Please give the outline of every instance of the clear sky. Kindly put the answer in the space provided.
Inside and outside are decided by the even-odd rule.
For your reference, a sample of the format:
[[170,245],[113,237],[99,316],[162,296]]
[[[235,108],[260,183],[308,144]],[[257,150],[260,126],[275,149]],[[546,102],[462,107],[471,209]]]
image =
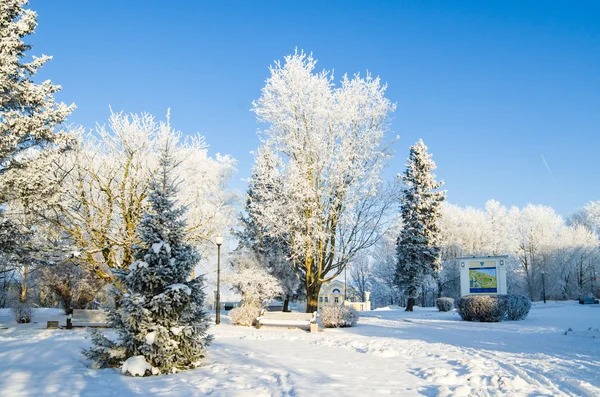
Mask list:
[[69,122],[91,127],[108,119],[109,109],[151,113],[162,119],[170,107],[173,126],[185,133],[199,132],[206,137],[211,153],[230,153],[240,161],[233,186],[243,191],[253,161],[250,152],[259,145],[255,115],[249,111],[268,75],[268,65],[299,48],[312,53],[319,60],[318,68],[335,69],[335,75],[369,71],[389,84],[388,97],[397,104],[390,136],[401,135],[385,177],[391,179],[404,168],[409,146],[422,137],[438,166],[437,176],[445,181],[450,203],[480,207],[491,197],[508,206],[531,203],[549,205],[565,216],[600,195],[600,1],[238,1],[104,1],[31,0],[30,7],[38,12],[38,30],[28,41],[34,45],[33,54],[45,53],[55,57],[39,75],[63,86],[59,99],[78,104]]

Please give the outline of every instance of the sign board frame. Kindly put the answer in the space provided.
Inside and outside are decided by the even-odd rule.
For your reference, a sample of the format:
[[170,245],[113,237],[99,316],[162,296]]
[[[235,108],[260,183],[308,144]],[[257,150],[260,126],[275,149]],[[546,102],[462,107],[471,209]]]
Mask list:
[[507,294],[507,283],[506,279],[507,263],[508,255],[500,256],[473,256],[456,258],[459,259],[461,288],[461,296],[470,295],[486,295]]

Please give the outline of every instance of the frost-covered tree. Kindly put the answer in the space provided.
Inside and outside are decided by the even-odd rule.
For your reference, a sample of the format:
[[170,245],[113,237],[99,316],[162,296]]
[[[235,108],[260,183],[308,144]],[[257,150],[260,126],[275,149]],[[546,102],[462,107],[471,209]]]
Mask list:
[[400,200],[403,227],[397,241],[397,249],[398,261],[396,275],[396,282],[404,289],[408,299],[406,311],[412,311],[420,288],[428,275],[434,275],[440,270],[440,231],[438,223],[441,216],[440,206],[445,199],[445,191],[438,190],[444,182],[437,182],[432,172],[436,167],[423,141],[419,140],[415,145],[411,147],[406,170],[401,177],[405,187]]
[[315,73],[316,60],[312,56],[297,52],[285,58],[285,63],[278,62],[272,67],[261,96],[253,105],[258,121],[270,124],[261,134],[264,146],[272,149],[278,164],[277,168],[281,181],[281,193],[276,196],[266,191],[260,193],[264,199],[255,218],[261,228],[274,237],[283,239],[288,247],[292,264],[306,291],[308,313],[318,308],[318,296],[321,286],[337,277],[356,253],[373,245],[380,236],[381,225],[387,221],[386,213],[393,203],[382,194],[381,170],[388,156],[382,142],[388,126],[388,116],[396,107],[385,96],[386,87],[370,75],[349,77],[343,76],[339,88],[332,85],[333,76],[327,71]]
[[43,55],[27,62],[26,57],[31,45],[25,43],[22,39],[34,32],[37,25],[37,14],[26,7],[28,0],[3,0],[0,6],[0,166],[0,176],[4,178],[6,174],[24,168],[32,160],[46,155],[44,149],[60,150],[70,143],[70,135],[56,129],[73,110],[74,106],[56,102],[53,95],[62,88],[48,80],[38,83],[33,80],[37,72],[52,57]]
[[374,248],[373,253],[373,261],[372,272],[370,281],[372,293],[371,297],[372,307],[381,307],[391,305],[400,305],[402,298],[401,290],[395,281],[395,276],[397,264],[396,246],[396,242],[399,231],[394,228],[384,235]]
[[84,268],[73,263],[73,261],[68,259],[42,268],[42,276],[40,282],[41,286],[44,290],[53,295],[59,300],[66,314],[71,313],[72,309],[86,309],[94,300],[105,286],[104,282],[96,277],[93,273]]
[[9,300],[8,289],[11,285],[19,288],[18,298],[22,303],[26,302],[30,283],[31,283],[32,263],[29,253],[28,247],[30,247],[31,235],[30,231],[23,227],[22,223],[17,221],[6,215],[5,210],[0,210],[0,283],[2,287],[0,300],[4,301],[2,307],[8,298]]
[[298,290],[300,286],[299,279],[293,267],[289,248],[285,242],[285,237],[272,233],[268,233],[258,221],[259,216],[257,213],[266,201],[271,200],[284,199],[281,189],[282,183],[281,177],[277,172],[277,160],[269,148],[260,148],[256,155],[255,164],[246,195],[245,209],[246,215],[242,215],[240,219],[242,228],[236,233],[240,243],[238,250],[250,250],[268,273],[272,275],[278,280],[282,290],[284,305],[283,310],[288,312],[289,300],[298,295]]
[[582,226],[586,228],[590,231],[600,235],[600,201],[590,202],[582,208],[579,209],[569,216],[566,221],[568,225],[573,226]]
[[115,366],[126,360],[123,371],[127,370],[127,361],[146,361],[151,374],[170,373],[199,366],[211,337],[207,335],[208,317],[203,308],[205,298],[203,276],[188,280],[199,258],[197,251],[185,241],[184,207],[176,207],[177,184],[173,179],[175,164],[168,140],[161,155],[158,169],[154,175],[149,194],[150,207],[139,224],[140,244],[135,246],[133,251],[135,260],[130,266],[128,272],[120,272],[120,280],[127,293],[122,296],[118,309],[112,310],[109,315],[110,324],[118,333],[119,341],[113,342],[99,332],[92,333],[93,346],[83,353],[100,367]]
[[540,299],[542,290],[542,272],[546,272],[551,261],[555,245],[560,239],[559,233],[565,226],[564,219],[557,214],[550,206],[539,206],[530,204],[521,210],[514,208],[510,214],[511,220],[516,227],[517,248],[515,253],[519,260],[526,285],[526,294],[533,300]]
[[[138,226],[146,207],[152,171],[159,162],[161,141],[169,140],[172,144],[174,157],[180,165],[174,170],[176,177],[186,181],[179,189],[177,199],[188,207],[186,239],[202,251],[206,248],[209,241],[219,230],[227,230],[235,220],[235,195],[225,188],[235,169],[235,160],[228,156],[208,157],[206,141],[199,135],[185,139],[171,127],[169,117],[164,121],[158,121],[150,114],[112,113],[106,125],[99,125],[92,134],[78,129],[78,145],[40,172],[61,186],[57,193],[44,199],[27,203],[39,216],[67,237],[74,248],[81,253],[74,261],[107,282],[115,281],[113,271],[127,269],[133,261],[133,245],[139,242]],[[17,194],[25,200],[31,196],[26,189]]]
[[350,265],[350,274],[349,283],[352,288],[358,292],[359,298],[362,302],[366,301],[366,292],[371,290],[371,286],[372,266],[369,257],[364,253],[357,255]]
[[234,290],[242,295],[242,301],[244,306],[250,306],[259,308],[275,297],[280,295],[284,292],[280,283],[276,277],[268,273],[257,254],[250,250],[238,250],[232,258],[233,273],[228,276],[226,280]]

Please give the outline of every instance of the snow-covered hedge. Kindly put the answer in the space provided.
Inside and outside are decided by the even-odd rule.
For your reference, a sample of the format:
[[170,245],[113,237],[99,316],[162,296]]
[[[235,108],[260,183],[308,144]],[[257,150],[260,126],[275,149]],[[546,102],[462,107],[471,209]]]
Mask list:
[[228,312],[229,317],[234,325],[249,326],[255,325],[256,318],[260,315],[261,309],[262,308],[250,305],[245,305],[240,307],[232,309]]
[[451,311],[454,307],[454,298],[443,297],[441,298],[436,299],[436,306],[439,310],[440,312],[444,312]]
[[30,323],[33,316],[33,308],[29,303],[16,302],[11,306],[11,310],[17,323]]
[[521,295],[498,295],[496,296],[466,296],[461,298],[458,302],[457,309],[463,320],[469,321],[492,322],[498,322],[505,319],[513,321],[524,320],[527,316],[531,307],[531,301],[528,297]]
[[506,319],[513,321],[524,320],[527,316],[530,310],[531,306],[531,300],[527,297],[523,295],[501,295],[498,296],[508,301],[508,310],[506,315]]
[[359,318],[359,314],[353,307],[340,305],[331,305],[322,307],[320,316],[323,326],[327,328],[347,327],[351,327],[355,325]]
[[459,299],[457,306],[457,310],[463,320],[468,321],[493,322],[499,322],[504,319],[508,311],[508,300],[497,296],[466,296]]

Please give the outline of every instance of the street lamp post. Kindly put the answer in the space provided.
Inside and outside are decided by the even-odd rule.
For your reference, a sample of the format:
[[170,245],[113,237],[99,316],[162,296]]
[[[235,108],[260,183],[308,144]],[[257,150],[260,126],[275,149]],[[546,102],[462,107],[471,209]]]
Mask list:
[[219,236],[216,237],[215,242],[218,248],[217,267],[217,283],[216,304],[216,318],[215,322],[217,325],[220,324],[220,248],[223,242],[223,237],[219,235]]
[[542,275],[543,295],[543,302],[546,303],[546,299],[545,284],[545,273],[546,272],[542,271]]

